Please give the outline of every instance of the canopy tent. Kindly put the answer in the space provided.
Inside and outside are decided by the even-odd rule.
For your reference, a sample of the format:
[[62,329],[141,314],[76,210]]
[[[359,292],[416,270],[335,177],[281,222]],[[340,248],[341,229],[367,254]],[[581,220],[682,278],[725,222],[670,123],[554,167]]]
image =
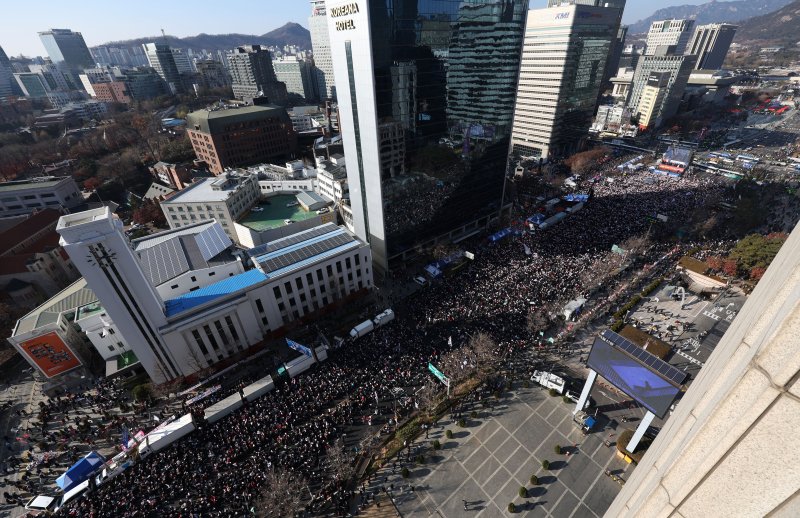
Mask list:
[[97,470],[104,464],[106,460],[102,455],[95,451],[91,451],[90,453],[70,467],[66,472],[56,479],[57,486],[66,492],[85,481]]
[[564,200],[568,202],[587,202],[589,198],[589,194],[569,194],[565,196],[564,195]]
[[545,214],[540,213],[536,213],[528,218],[527,219],[526,221],[533,224],[538,225],[543,222],[546,218]]
[[489,241],[492,242],[496,242],[502,239],[511,234],[512,234],[512,229],[510,228],[506,228],[497,232],[489,236]]

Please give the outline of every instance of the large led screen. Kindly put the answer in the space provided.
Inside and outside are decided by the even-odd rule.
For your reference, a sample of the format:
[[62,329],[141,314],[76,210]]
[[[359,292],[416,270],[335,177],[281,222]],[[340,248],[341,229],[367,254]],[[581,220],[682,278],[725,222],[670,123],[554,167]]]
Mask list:
[[597,336],[588,358],[587,365],[610,383],[642,405],[651,412],[660,418],[664,416],[680,389],[651,370],[601,338]]

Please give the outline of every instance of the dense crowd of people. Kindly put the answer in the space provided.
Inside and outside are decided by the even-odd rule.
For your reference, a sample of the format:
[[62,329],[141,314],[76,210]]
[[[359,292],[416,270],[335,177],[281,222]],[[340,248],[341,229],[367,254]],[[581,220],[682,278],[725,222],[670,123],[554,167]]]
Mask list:
[[[331,474],[328,452],[331,444],[340,436],[349,451],[358,451],[359,435],[372,434],[415,408],[414,390],[428,380],[427,366],[480,331],[492,336],[501,355],[524,346],[531,334],[525,319],[532,310],[559,305],[586,291],[594,269],[601,265],[613,245],[649,231],[650,216],[660,214],[679,221],[721,187],[712,179],[690,177],[679,180],[643,173],[601,178],[593,187],[593,199],[582,209],[552,229],[508,237],[495,244],[468,242],[477,257],[463,272],[441,279],[436,286],[418,293],[397,321],[331,353],[328,360],[299,377],[278,383],[275,390],[214,424],[206,424],[172,446],[141,461],[59,513],[63,516],[99,517],[170,516],[249,516],[258,506],[258,498],[270,469],[291,473],[307,485],[307,510],[313,513],[323,508],[346,510],[347,494]],[[652,245],[644,257],[661,257],[667,245]]]

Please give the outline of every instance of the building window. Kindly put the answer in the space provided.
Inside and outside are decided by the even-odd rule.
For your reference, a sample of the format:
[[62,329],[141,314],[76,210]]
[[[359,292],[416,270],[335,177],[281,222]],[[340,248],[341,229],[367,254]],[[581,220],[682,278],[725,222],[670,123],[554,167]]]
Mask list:
[[[231,335],[234,339],[238,341],[239,337],[238,333],[230,316],[225,316],[225,320],[229,328]],[[266,318],[262,318],[262,322],[266,320]]]
[[349,270],[350,268],[351,270],[351,261],[350,257],[347,257],[345,261],[346,268]]
[[189,291],[192,292],[200,289],[198,288],[200,287],[193,287],[192,289],[191,287]]
[[332,265],[327,265],[327,267],[326,268],[328,277],[332,277],[333,275]]
[[286,281],[288,282],[285,282],[284,287],[287,294],[289,294],[293,293],[293,290],[290,282]]
[[262,317],[261,321],[263,326],[265,327],[269,327],[268,325],[268,321],[266,317]]
[[214,349],[219,351],[219,345],[214,336],[209,326],[210,325],[204,325],[203,328],[206,334],[206,336]]
[[261,299],[256,299],[255,302],[257,309],[259,313],[264,313],[264,310],[263,305]]
[[341,261],[337,261],[336,264],[336,269],[337,273],[342,273],[342,266]]
[[321,269],[317,269],[316,272],[318,281],[323,281],[323,274]]
[[360,264],[360,255],[357,254],[355,257],[355,263],[358,267]]
[[230,343],[227,335],[224,331],[221,322],[218,320],[213,322],[217,331],[224,345],[229,345]]
[[199,348],[204,355],[208,355],[209,354],[207,349],[203,341],[199,332],[196,329],[192,331],[192,334]]
[[215,276],[216,274],[216,272],[211,272],[207,275],[210,277]]
[[195,276],[191,276],[190,278],[192,282],[196,282],[196,280],[197,280]]
[[313,277],[311,273],[307,273],[306,276],[307,285],[310,286],[314,285],[313,284]]
[[282,312],[286,310],[285,304],[282,302],[281,301],[278,305],[279,311],[280,311]]

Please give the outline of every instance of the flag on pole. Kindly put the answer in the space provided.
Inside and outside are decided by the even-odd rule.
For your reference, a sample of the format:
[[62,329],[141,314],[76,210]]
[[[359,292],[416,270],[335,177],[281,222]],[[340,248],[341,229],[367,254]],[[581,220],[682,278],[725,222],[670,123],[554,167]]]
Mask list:
[[288,338],[286,338],[287,345],[291,348],[309,357],[313,356],[311,349],[306,346],[300,344]]

